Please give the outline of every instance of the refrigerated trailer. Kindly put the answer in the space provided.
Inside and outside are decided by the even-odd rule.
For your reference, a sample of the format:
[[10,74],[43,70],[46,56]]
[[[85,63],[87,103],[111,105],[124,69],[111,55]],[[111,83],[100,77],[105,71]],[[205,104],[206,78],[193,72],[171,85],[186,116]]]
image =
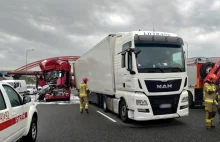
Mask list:
[[183,48],[183,42],[182,38],[172,33],[144,31],[135,31],[131,32],[125,32],[109,35],[83,55],[74,63],[74,69],[76,84],[78,89],[83,77],[89,78],[88,85],[90,92],[89,97],[89,101],[92,103],[96,103],[106,111],[111,111],[117,114],[124,123],[131,119],[140,121],[160,119],[176,118],[178,117],[187,116],[189,112],[188,107],[188,94],[187,90],[188,86],[186,69],[185,54]]

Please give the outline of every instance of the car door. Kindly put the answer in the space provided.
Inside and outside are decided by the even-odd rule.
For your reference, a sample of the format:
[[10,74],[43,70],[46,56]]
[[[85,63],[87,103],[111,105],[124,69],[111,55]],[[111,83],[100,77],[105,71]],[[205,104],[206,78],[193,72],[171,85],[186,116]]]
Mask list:
[[21,137],[19,136],[23,135],[24,130],[25,126],[25,122],[27,117],[27,113],[25,113],[25,109],[23,104],[22,102],[22,98],[20,96],[11,86],[5,84],[3,85],[2,85],[4,89],[4,90],[7,95],[8,96],[11,107],[11,116],[13,120],[14,125],[11,126],[13,130],[13,131],[17,132],[14,134],[16,138]]
[[0,141],[3,142],[7,140],[8,141],[12,141],[13,139],[13,135],[14,131],[9,127],[12,126],[8,123],[10,123],[10,112],[9,114],[10,110],[9,112],[10,109],[8,105],[7,107],[6,101],[8,101],[4,98],[7,96],[3,96],[2,92],[0,90]]

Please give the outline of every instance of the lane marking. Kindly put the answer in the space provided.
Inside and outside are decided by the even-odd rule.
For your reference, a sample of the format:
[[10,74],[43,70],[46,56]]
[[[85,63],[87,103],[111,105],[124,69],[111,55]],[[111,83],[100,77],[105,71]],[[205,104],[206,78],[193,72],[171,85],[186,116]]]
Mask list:
[[117,122],[115,120],[106,115],[99,111],[97,111],[98,113],[104,116],[110,120],[114,122]]

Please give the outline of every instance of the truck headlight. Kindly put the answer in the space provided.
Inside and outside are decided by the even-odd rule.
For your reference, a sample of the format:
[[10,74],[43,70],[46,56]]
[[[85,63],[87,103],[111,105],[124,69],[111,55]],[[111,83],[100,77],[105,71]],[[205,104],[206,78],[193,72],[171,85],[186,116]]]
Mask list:
[[148,105],[148,104],[146,100],[136,100],[136,105]]
[[188,102],[188,96],[184,97],[183,97],[181,102],[184,103],[184,102]]

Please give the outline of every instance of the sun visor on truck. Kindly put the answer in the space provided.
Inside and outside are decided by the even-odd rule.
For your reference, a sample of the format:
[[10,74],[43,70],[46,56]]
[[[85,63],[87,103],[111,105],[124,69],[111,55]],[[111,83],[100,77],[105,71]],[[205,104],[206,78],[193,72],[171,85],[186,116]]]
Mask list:
[[154,44],[152,43],[157,44],[165,44],[180,45],[184,45],[182,38],[178,37],[167,36],[153,35],[135,35],[134,40],[135,43],[145,43]]

